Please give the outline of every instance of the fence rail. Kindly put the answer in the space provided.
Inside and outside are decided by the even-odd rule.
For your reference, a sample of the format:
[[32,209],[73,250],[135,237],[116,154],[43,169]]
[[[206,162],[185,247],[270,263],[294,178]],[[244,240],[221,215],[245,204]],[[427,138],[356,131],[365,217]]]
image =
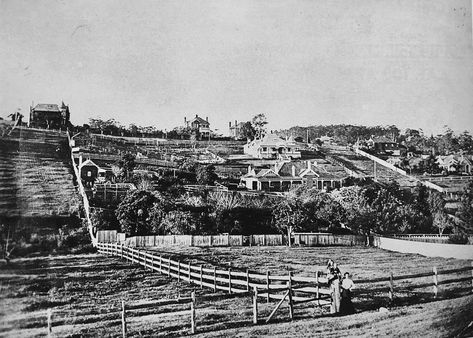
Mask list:
[[330,297],[331,292],[328,285],[328,278],[318,271],[315,277],[306,276],[278,275],[263,274],[246,271],[234,271],[230,268],[226,269],[214,267],[209,268],[202,265],[194,265],[147,252],[136,248],[132,248],[122,244],[112,243],[98,243],[97,246],[100,253],[120,257],[141,265],[146,268],[159,272],[165,275],[203,287],[211,289],[215,292],[220,289],[230,294],[250,292],[254,287],[259,291],[258,296],[269,300],[273,299],[280,300],[282,296],[277,292],[288,291],[288,283],[292,283],[291,291],[294,302],[304,302],[316,300],[320,306],[328,306],[332,304]]

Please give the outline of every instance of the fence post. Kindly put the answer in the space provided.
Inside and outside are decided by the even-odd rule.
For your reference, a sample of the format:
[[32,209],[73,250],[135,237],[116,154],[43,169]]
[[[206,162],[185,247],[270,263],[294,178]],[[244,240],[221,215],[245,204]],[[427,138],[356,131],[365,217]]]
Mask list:
[[200,273],[200,287],[202,290],[203,286],[203,267],[201,263],[199,270],[201,271],[199,271]]
[[178,282],[180,282],[180,270],[181,264],[179,260],[178,262],[178,266],[177,273],[178,277],[177,275],[178,279]]
[[249,270],[247,268],[246,273],[246,287],[248,293],[250,290],[249,274]]
[[189,282],[191,285],[192,280],[191,279],[191,264],[189,261],[188,266],[188,274]]
[[47,311],[47,327],[48,337],[52,337],[52,310],[50,307]]
[[172,276],[171,275],[171,259],[169,255],[168,257],[168,277]]
[[393,274],[391,271],[390,275],[389,284],[389,290],[388,295],[391,303],[393,301],[394,295],[394,289],[393,278]]
[[433,279],[434,287],[433,285],[434,298],[437,298],[438,292],[438,277],[437,268],[434,266],[432,270],[433,270]]
[[150,262],[151,266],[150,268],[152,272],[154,269],[154,255],[152,255],[151,258],[151,264]]
[[213,270],[213,274],[214,288],[214,292],[217,292],[216,281],[216,267],[214,266]]
[[256,286],[254,286],[253,289],[253,324],[257,324],[258,322],[258,309],[257,302],[258,294],[258,290]]
[[194,334],[195,332],[195,295],[195,291],[192,291],[191,296],[191,307],[190,311],[191,321],[191,333]]
[[471,271],[472,279],[472,293],[473,291],[473,261],[471,261],[471,265],[472,269]]
[[288,278],[288,294],[289,312],[289,316],[291,320],[294,318],[293,300],[292,297],[292,271],[289,271]]
[[318,306],[320,306],[320,302],[319,287],[319,272],[320,271],[316,270],[316,294],[317,302]]
[[228,268],[228,281],[229,285],[228,286],[228,291],[230,295],[232,292],[232,287],[231,272],[231,268]]
[[338,278],[334,280],[333,280],[331,284],[330,285],[330,289],[332,297],[331,312],[331,314],[335,314],[339,312],[340,304],[340,293],[339,282]]
[[270,273],[268,270],[266,273],[266,285],[267,296],[266,298],[268,304],[270,301],[270,280],[269,275],[270,277]]
[[126,301],[122,300],[122,311],[121,315],[122,325],[122,334],[123,338],[126,338],[127,334],[126,317],[126,313],[125,302]]
[[158,263],[159,261],[159,269],[161,273],[162,271],[162,257],[160,254],[159,259]]

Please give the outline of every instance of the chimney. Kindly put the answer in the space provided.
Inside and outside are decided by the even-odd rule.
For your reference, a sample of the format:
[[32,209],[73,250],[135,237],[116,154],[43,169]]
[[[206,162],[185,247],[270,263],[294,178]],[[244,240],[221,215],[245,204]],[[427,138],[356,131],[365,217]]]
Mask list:
[[251,172],[252,168],[251,164],[249,165],[248,166],[248,174]]
[[237,125],[237,120],[235,120],[235,128]]
[[231,128],[231,122],[229,122],[229,128]]
[[307,166],[310,171],[311,168],[311,163],[309,159],[307,162]]
[[186,117],[184,117],[184,123],[186,126],[187,122]]
[[206,117],[206,121],[208,122],[208,117]]
[[293,164],[291,169],[292,171],[292,177],[296,177],[296,169],[294,165]]
[[198,114],[196,114],[195,116],[197,119],[198,115]]

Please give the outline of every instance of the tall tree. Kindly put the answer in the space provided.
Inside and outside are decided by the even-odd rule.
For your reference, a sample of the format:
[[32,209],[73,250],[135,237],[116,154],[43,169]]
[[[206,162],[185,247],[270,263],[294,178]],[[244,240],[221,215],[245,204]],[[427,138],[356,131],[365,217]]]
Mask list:
[[268,123],[265,114],[260,113],[252,118],[252,125],[255,131],[255,138],[259,138],[263,137],[266,132],[266,126]]
[[240,129],[238,137],[240,139],[246,139],[250,140],[254,138],[256,133],[256,131],[251,122],[249,121],[243,123]]

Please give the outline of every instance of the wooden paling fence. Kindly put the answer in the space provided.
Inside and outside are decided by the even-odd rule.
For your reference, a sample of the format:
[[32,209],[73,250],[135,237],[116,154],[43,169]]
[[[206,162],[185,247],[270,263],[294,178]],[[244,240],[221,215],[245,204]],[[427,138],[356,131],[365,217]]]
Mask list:
[[[237,235],[224,234],[212,235],[158,235],[136,236],[125,238],[125,233],[119,233],[115,230],[101,230],[97,232],[98,242],[105,243],[122,243],[127,246],[138,247],[173,246],[175,245],[204,247],[221,246],[282,246],[288,244],[288,239],[286,235],[278,234]],[[336,235],[329,233],[292,233],[291,240],[295,245],[304,246],[327,246],[338,245],[347,246],[366,245],[367,241],[366,236],[354,235]]]

